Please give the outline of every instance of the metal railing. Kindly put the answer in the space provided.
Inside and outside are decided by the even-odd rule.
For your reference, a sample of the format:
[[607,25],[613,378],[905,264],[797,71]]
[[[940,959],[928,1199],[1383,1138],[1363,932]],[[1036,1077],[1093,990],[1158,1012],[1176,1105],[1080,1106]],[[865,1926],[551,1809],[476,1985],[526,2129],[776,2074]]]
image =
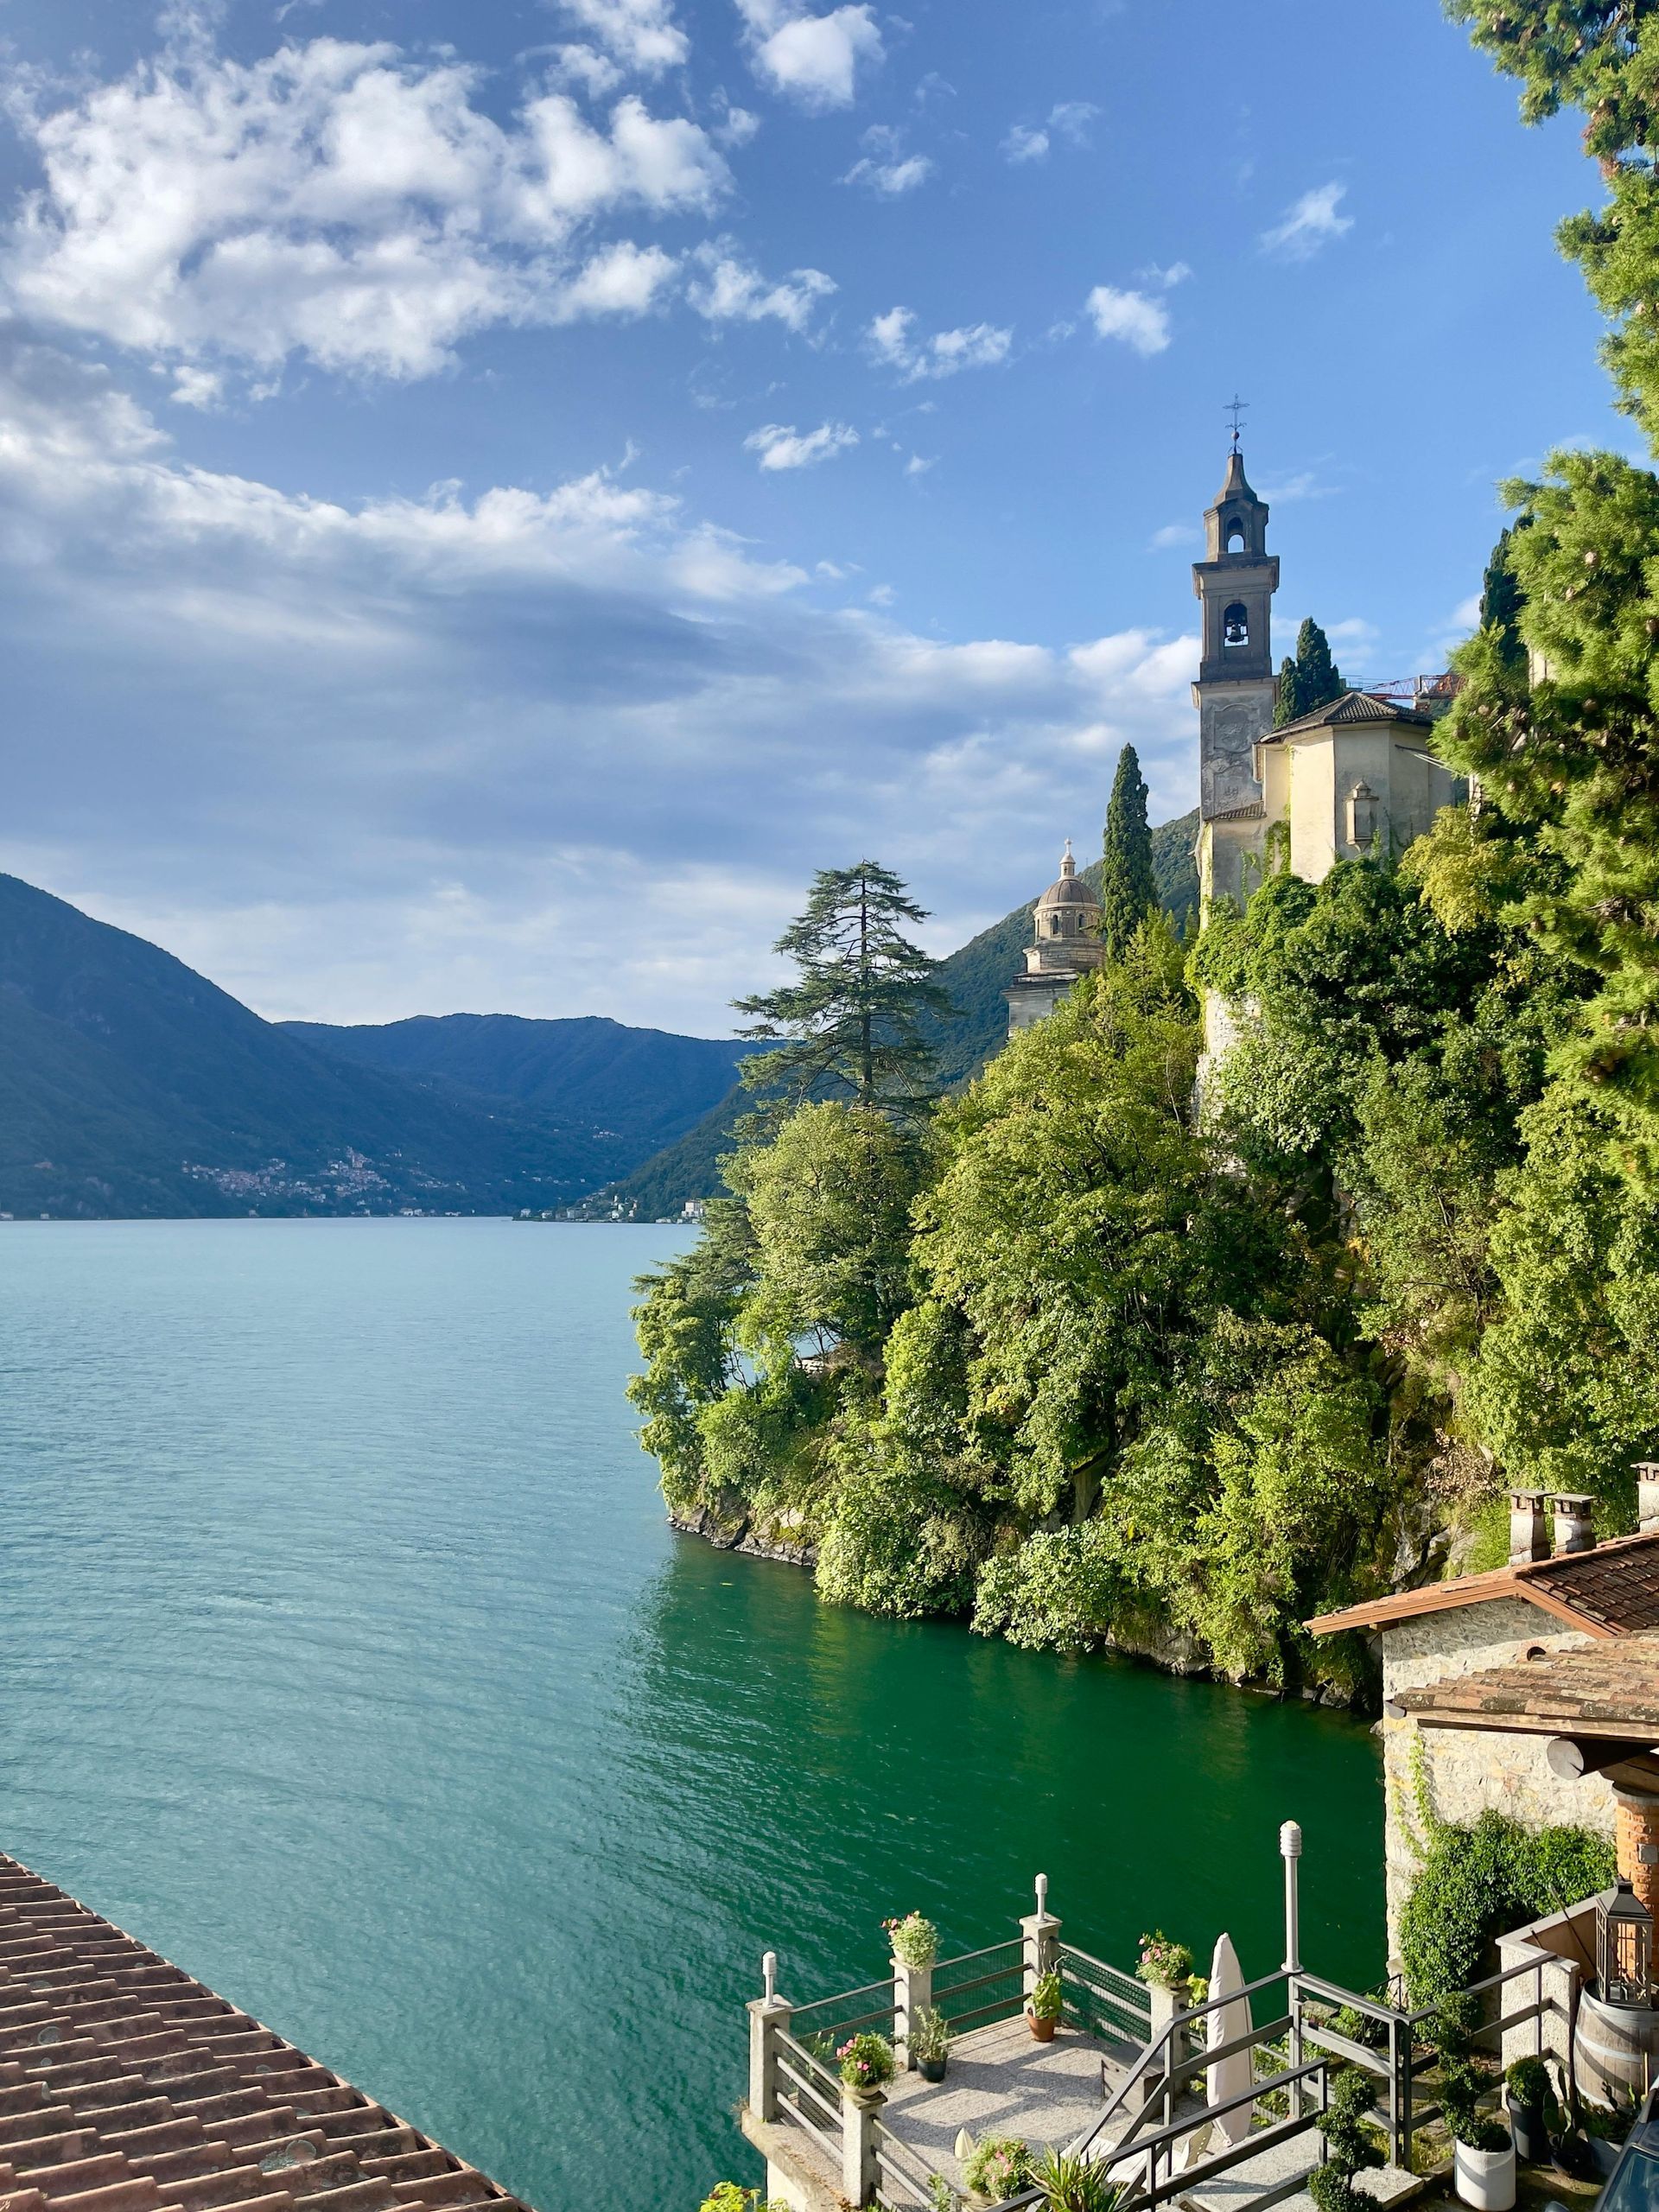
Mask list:
[[1064,1942],[1058,1947],[1065,2018],[1071,2024],[1107,2040],[1128,2040],[1140,2046],[1150,2037],[1152,2031],[1151,1995],[1146,1983]]
[[790,2032],[820,2057],[830,2056],[849,2036],[874,2029],[891,2035],[896,2008],[896,1984],[889,1979],[793,2008]]
[[955,2032],[1019,2013],[1024,2002],[1023,1942],[1016,1938],[936,1963],[932,1971],[931,2003]]
[[776,2118],[800,2127],[829,2156],[836,2172],[840,2171],[842,2152],[842,2121],[840,2078],[791,2033],[775,2029]]

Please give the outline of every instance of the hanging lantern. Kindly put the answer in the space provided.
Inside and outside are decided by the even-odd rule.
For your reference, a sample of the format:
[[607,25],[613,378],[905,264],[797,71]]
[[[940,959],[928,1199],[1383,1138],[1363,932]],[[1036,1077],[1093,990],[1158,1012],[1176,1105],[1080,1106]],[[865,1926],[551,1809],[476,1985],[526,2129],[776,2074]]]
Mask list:
[[1604,2001],[1613,2005],[1647,2007],[1650,1999],[1653,1917],[1636,1896],[1629,1878],[1620,1875],[1609,1901],[1602,1905],[1599,1916],[1600,1994]]

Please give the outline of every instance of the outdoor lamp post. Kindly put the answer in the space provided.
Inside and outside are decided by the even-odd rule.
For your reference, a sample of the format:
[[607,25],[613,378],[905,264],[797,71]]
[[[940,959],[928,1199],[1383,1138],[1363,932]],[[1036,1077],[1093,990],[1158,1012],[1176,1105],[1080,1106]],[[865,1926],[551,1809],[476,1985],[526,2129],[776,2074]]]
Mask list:
[[1599,1916],[1599,1936],[1600,1993],[1604,2002],[1618,2006],[1647,2007],[1649,1999],[1654,1923],[1652,1916],[1637,1897],[1628,1878],[1620,1875],[1610,1902],[1603,1906]]

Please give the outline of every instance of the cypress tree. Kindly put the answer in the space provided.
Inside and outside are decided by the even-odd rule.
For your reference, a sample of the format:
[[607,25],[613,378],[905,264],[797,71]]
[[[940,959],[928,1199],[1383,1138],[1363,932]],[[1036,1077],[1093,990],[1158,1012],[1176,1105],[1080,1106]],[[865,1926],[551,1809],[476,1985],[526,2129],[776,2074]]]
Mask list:
[[1328,639],[1321,626],[1310,618],[1304,620],[1298,635],[1297,652],[1299,713],[1306,715],[1339,697],[1346,687],[1332,658]]
[[1106,817],[1101,890],[1101,932],[1109,960],[1122,957],[1136,930],[1159,901],[1147,814],[1147,791],[1134,746],[1126,744],[1121,752]]
[[1278,728],[1296,719],[1300,714],[1297,665],[1294,658],[1287,656],[1281,663],[1276,686],[1273,726]]

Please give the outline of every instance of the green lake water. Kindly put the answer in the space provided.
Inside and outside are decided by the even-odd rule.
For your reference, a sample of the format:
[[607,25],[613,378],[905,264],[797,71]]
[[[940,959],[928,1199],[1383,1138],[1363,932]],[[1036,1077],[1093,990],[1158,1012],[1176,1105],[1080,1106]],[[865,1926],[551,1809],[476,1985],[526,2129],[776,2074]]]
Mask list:
[[549,2212],[690,2212],[713,2179],[755,2171],[729,2117],[745,2076],[744,2014],[764,1948],[777,1949],[785,1994],[824,1994],[881,1971],[880,1918],[918,1907],[962,1950],[1008,1936],[1041,1869],[1071,1941],[1127,1966],[1141,1931],[1159,1925],[1204,1953],[1227,1926],[1250,1974],[1278,1960],[1281,1820],[1304,1823],[1305,1957],[1317,1969],[1362,1984],[1381,1971],[1381,1777],[1371,1736],[1349,1719],[1105,1661],[1058,1662],[934,1624],[893,1625],[817,1605],[806,1575],[671,1536],[625,1401],[631,1277],[683,1244],[677,1230],[478,1221],[0,1225],[0,1848],[32,1865]]

